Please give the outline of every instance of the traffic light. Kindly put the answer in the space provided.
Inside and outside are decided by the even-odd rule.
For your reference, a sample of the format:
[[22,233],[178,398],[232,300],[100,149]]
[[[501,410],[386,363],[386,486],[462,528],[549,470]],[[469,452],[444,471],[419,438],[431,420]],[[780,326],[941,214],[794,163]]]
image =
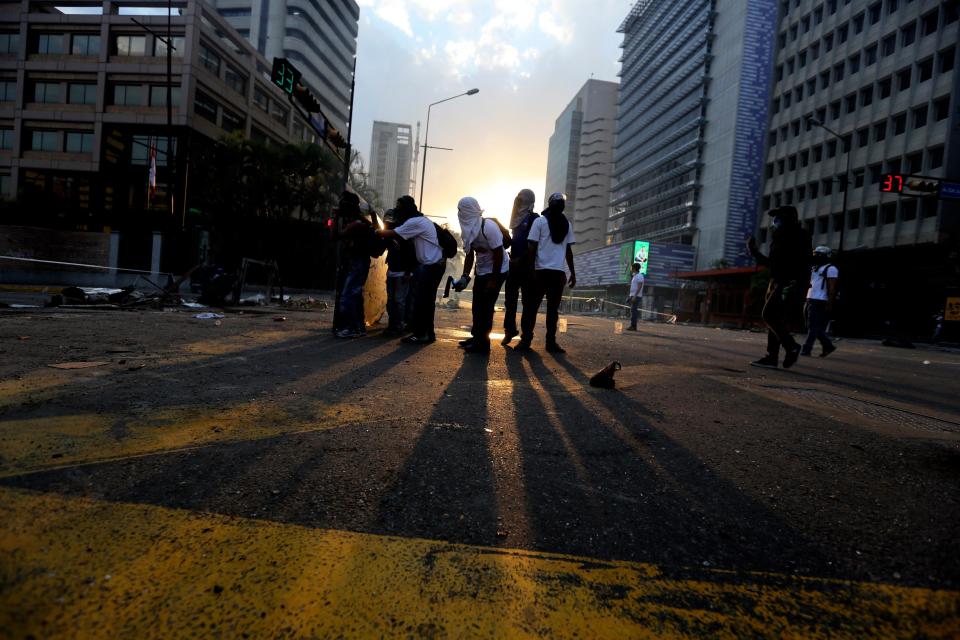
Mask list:
[[904,179],[902,175],[898,174],[884,174],[881,183],[881,192],[889,192],[898,193],[902,192],[904,185]]
[[934,193],[939,191],[940,184],[938,180],[911,180],[906,186],[911,190],[917,192]]
[[338,148],[344,148],[348,145],[338,130],[328,124],[326,130],[326,139],[334,146]]
[[284,58],[274,58],[271,79],[278,86],[287,94],[293,95],[296,86],[300,83],[301,73]]
[[304,109],[308,113],[316,113],[321,111],[319,102],[316,98],[304,84],[299,82],[294,85],[292,95]]

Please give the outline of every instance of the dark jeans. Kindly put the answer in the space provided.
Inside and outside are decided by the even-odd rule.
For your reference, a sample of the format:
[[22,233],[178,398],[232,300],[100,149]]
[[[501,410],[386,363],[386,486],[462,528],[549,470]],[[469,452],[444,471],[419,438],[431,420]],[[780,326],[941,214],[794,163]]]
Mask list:
[[388,329],[399,331],[406,327],[408,314],[407,305],[409,294],[411,280],[401,276],[387,277],[387,297]]
[[537,314],[541,303],[545,296],[547,300],[546,323],[546,343],[550,344],[556,342],[556,336],[560,302],[567,279],[566,272],[557,270],[537,270],[528,285],[529,296],[525,296],[523,303],[523,310],[521,320],[521,340],[527,343],[532,342]]
[[414,291],[413,300],[414,309],[411,328],[414,336],[422,338],[435,338],[434,318],[435,312],[436,293],[444,274],[446,267],[446,261],[442,260],[437,263],[429,265],[421,265],[414,271],[413,282]]
[[822,348],[829,351],[833,349],[833,344],[827,336],[826,331],[830,318],[830,314],[827,308],[827,301],[808,299],[804,310],[808,331],[806,339],[802,347],[802,352],[807,354],[811,353],[815,341],[819,340]]
[[762,313],[762,317],[768,327],[768,337],[767,354],[778,359],[781,345],[787,351],[795,350],[798,346],[791,334],[789,328],[789,322],[799,315],[799,295],[805,294],[805,291],[800,292],[798,284],[792,287],[784,295],[784,285],[771,281],[768,288]]
[[365,330],[364,304],[363,291],[369,272],[370,258],[352,258],[345,263],[346,274],[340,300],[340,305],[338,323],[340,329],[350,329],[361,332]]
[[630,325],[632,328],[636,328],[638,322],[638,318],[639,314],[638,310],[641,300],[641,296],[634,296],[631,303],[630,307],[631,313],[631,318]]
[[529,272],[519,267],[513,268],[508,272],[505,283],[504,296],[504,329],[506,333],[517,333],[517,320],[518,298],[526,298],[527,281]]
[[471,332],[477,344],[489,344],[490,340],[489,336],[493,326],[493,319],[496,301],[507,274],[489,274],[475,277],[473,289],[472,318],[473,324]]

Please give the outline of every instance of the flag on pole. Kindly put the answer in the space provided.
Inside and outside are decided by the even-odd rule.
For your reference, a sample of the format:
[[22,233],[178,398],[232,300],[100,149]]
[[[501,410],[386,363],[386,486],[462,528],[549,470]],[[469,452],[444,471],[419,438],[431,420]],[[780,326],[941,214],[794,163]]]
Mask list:
[[150,136],[149,141],[149,159],[148,182],[148,192],[151,199],[156,195],[156,181],[157,171],[156,158],[157,154],[156,139]]

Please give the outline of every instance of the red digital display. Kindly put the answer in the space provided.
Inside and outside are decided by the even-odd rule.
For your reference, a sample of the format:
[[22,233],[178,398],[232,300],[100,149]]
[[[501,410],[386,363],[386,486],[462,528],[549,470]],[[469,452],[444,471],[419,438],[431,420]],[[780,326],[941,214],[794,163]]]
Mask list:
[[884,174],[881,183],[881,191],[886,192],[901,193],[904,186],[904,180],[902,175],[898,174]]

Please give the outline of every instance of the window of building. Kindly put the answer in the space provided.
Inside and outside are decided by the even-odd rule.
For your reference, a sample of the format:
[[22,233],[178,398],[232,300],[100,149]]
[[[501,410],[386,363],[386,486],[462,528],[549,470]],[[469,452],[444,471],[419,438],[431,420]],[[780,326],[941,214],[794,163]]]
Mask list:
[[245,127],[244,119],[240,116],[224,108],[222,111],[221,126],[226,132],[243,131]]
[[859,71],[860,68],[861,58],[859,51],[858,53],[848,59],[848,65],[849,73],[853,74]]
[[834,82],[838,82],[842,80],[844,76],[844,63],[839,63],[833,67]]
[[891,95],[892,89],[892,81],[891,77],[887,77],[878,81],[879,96],[881,100],[887,98]]
[[882,6],[880,2],[876,2],[868,8],[868,13],[869,23],[872,25],[877,23],[880,21],[882,14]]
[[831,226],[833,231],[837,232],[841,231],[843,223],[843,212],[839,213],[835,213],[831,215]]
[[272,118],[281,124],[285,125],[287,124],[289,115],[289,110],[280,106],[280,104],[275,102],[272,106],[271,113]]
[[918,82],[923,82],[931,79],[933,74],[933,58],[931,57],[918,63],[917,62]]
[[897,86],[899,91],[903,91],[909,88],[911,84],[912,68],[909,67],[905,69],[900,71],[896,74],[897,78]]
[[113,104],[119,106],[143,106],[143,87],[140,85],[132,85],[118,84],[113,86]]
[[55,55],[61,55],[66,53],[65,38],[65,34],[39,34],[37,37],[37,44],[36,53],[40,54]]
[[782,195],[779,193],[775,194],[774,195],[774,207],[778,207],[782,205]]
[[776,81],[781,81],[783,78],[784,73],[783,72],[783,65],[781,64],[782,65],[777,65],[775,71],[775,75]]
[[0,150],[13,150],[13,128],[0,128]]
[[787,43],[787,39],[786,32],[781,32],[778,37],[778,48],[781,49],[785,48]]
[[847,228],[852,229],[858,229],[860,220],[860,210],[849,210],[847,213]]
[[55,131],[34,130],[31,135],[31,150],[36,151],[60,151],[60,139],[59,132]]
[[892,158],[886,160],[887,172],[893,174],[897,174],[901,173],[901,169],[902,163],[900,157]]
[[220,66],[221,60],[219,55],[203,43],[200,44],[200,45],[198,58],[202,66],[215,75],[219,75]]
[[826,107],[821,107],[816,110],[816,117],[818,121],[822,122],[826,122]]
[[[881,41],[882,53],[883,57],[887,57],[894,54],[896,50],[896,33],[887,36]],[[867,50],[872,48],[876,53],[876,45],[874,45]]]
[[52,82],[36,82],[34,85],[34,102],[41,103],[62,103],[62,92],[60,83]]
[[0,33],[0,54],[15,54],[19,52],[19,34],[12,32]]
[[791,188],[784,193],[785,203],[788,205],[792,205],[794,202],[794,192]]
[[[888,15],[896,11],[899,3],[898,0],[887,0],[887,11]],[[913,0],[907,0],[909,2]]]
[[860,102],[861,106],[868,106],[872,104],[873,98],[873,88],[871,85],[860,90]]
[[824,196],[828,196],[832,194],[833,188],[833,182],[832,178],[821,179],[822,192]]
[[817,218],[817,234],[824,234],[828,233],[829,229],[829,216],[821,216]]
[[774,167],[773,163],[768,163],[765,167],[765,178],[769,179],[773,178],[774,174]]
[[921,35],[924,36],[931,35],[937,31],[939,20],[939,9],[935,9],[920,18],[921,30]]
[[784,159],[779,159],[777,162],[777,167],[778,175],[783,175],[785,172],[786,168],[786,164]]
[[238,93],[242,95],[246,95],[247,85],[247,77],[241,72],[235,68],[229,65],[226,65],[225,70],[225,80],[227,84]]
[[822,40],[824,52],[826,53],[832,51],[834,43],[834,38],[833,34],[827,34]]
[[900,135],[904,133],[906,129],[906,116],[905,112],[900,114],[896,115],[891,118],[892,122],[893,133],[896,137],[896,135]]
[[811,20],[809,15],[803,17],[800,22],[803,33],[809,32],[811,24]]
[[837,29],[837,39],[840,44],[844,43],[847,41],[849,33],[849,28],[847,24],[844,24]]
[[862,188],[864,184],[865,173],[863,169],[858,169],[854,171],[854,188]]
[[789,57],[786,62],[787,73],[792,74],[795,70],[795,58]]
[[948,2],[942,5],[944,13],[944,26],[949,25],[959,20],[960,20],[960,6],[958,6],[957,2],[953,1],[954,2]]
[[797,167],[797,155],[792,155],[788,157],[788,171],[795,171]]
[[83,34],[74,34],[72,37],[71,54],[83,56],[99,56],[101,40],[99,35]]
[[807,62],[807,50],[804,50],[798,53],[798,68],[804,68]]
[[913,124],[913,128],[916,129],[926,126],[928,115],[928,109],[927,104],[913,109],[912,114]]
[[940,73],[946,73],[954,70],[955,64],[956,48],[952,46],[943,50],[938,53],[938,68]]
[[791,41],[795,41],[797,39],[798,35],[798,26],[799,25],[795,24],[790,27],[790,37]]
[[901,39],[901,46],[904,47],[911,45],[916,41],[916,23],[912,22],[900,29]]
[[835,120],[839,118],[841,114],[841,102],[838,100],[831,103],[830,107],[831,119]]
[[880,182],[882,174],[882,164],[880,163],[869,166],[870,184],[877,184]]
[[809,193],[810,198],[813,199],[817,198],[819,194],[819,182],[810,182],[807,186]]
[[214,99],[202,91],[197,90],[195,94],[194,108],[194,112],[198,115],[214,123],[217,123],[217,118],[218,104]]
[[809,48],[811,60],[818,60],[820,53],[820,43],[813,43]]
[[857,94],[851,94],[845,97],[845,113],[849,114],[856,111],[857,103]]
[[791,131],[793,136],[796,137],[800,134],[800,120],[798,119],[791,122]]
[[820,74],[820,89],[827,89],[830,84],[830,71],[825,71]]
[[826,5],[828,14],[833,15],[836,13],[838,6],[837,0],[827,0]]
[[938,147],[930,148],[927,154],[928,169],[937,169],[943,167],[944,153],[944,149],[943,145]]
[[873,207],[868,207],[863,210],[863,221],[865,227],[875,227],[877,224],[877,213],[878,211],[876,206],[871,206]]
[[[166,107],[167,85],[154,85],[150,87],[150,106],[155,107]],[[180,86],[175,86],[171,88],[171,100],[174,107],[180,103]]]
[[92,132],[67,132],[65,137],[66,139],[66,151],[70,153],[91,153],[93,149],[93,139],[94,137]]
[[921,217],[926,218],[937,217],[938,202],[936,199],[930,198],[923,198],[920,203],[920,213]]
[[88,83],[71,83],[69,86],[69,94],[68,101],[72,104],[80,104],[91,105],[96,104],[97,96],[97,88],[96,84]]
[[789,126],[785,125],[780,128],[779,133],[779,139],[783,142],[787,141],[788,133],[788,127]]
[[817,81],[816,77],[809,79],[806,83],[806,95],[809,97],[815,95],[816,91]]
[[[185,38],[182,36],[171,36],[170,41],[172,42],[173,46],[171,57],[182,57],[185,46]],[[166,57],[167,51],[166,37],[164,36],[162,41],[159,37],[154,37],[154,56],[159,57]]]
[[809,150],[804,150],[799,153],[800,167],[807,167],[809,163]]
[[847,190],[849,177],[845,174],[840,174],[835,177],[839,192],[843,193]]
[[873,128],[874,134],[874,141],[877,142],[884,140],[886,136],[886,130],[887,126],[885,121],[875,124]]
[[789,108],[792,103],[792,92],[788,91],[782,96],[783,100],[783,104],[784,108]]
[[837,153],[837,141],[833,140],[829,140],[826,145],[827,149],[827,158],[834,158]]
[[867,146],[869,143],[869,128],[862,128],[858,130],[856,135],[857,139],[857,146],[860,148]]
[[796,188],[796,196],[797,202],[803,202],[806,198],[806,187],[802,185]]
[[949,117],[949,106],[950,100],[949,96],[943,96],[933,101],[934,120],[938,122],[943,120]]
[[823,155],[823,150],[821,145],[816,145],[818,146],[813,147],[813,159],[815,163],[819,163],[822,159]]
[[777,139],[777,134],[776,130],[771,130],[768,135],[769,146],[772,147],[776,145]]
[[854,17],[852,21],[853,25],[854,34],[859,34],[863,31],[865,20],[865,15],[862,11],[861,13]]
[[771,103],[771,110],[774,115],[780,111],[780,106],[781,102],[779,97],[773,99]]
[[142,56],[146,55],[146,37],[139,35],[115,35],[114,48],[115,54],[119,56]]
[[255,87],[254,92],[254,103],[259,107],[265,111],[267,111],[269,107],[269,99],[267,94],[263,90],[258,87]]
[[[143,166],[149,165],[150,159],[150,151],[151,147],[156,148],[156,165],[159,167],[166,166],[167,150],[167,140],[166,136],[160,136],[134,135],[131,150],[131,164]],[[175,137],[173,140],[173,154],[176,153],[177,145],[177,141]]]
[[923,152],[916,152],[907,155],[905,165],[906,173],[911,175],[922,173],[923,165]]
[[815,26],[821,24],[823,17],[823,5],[816,7],[812,14],[813,25]]
[[17,84],[15,80],[2,80],[0,83],[0,102],[15,102],[17,99]]
[[884,203],[881,208],[881,224],[892,224],[896,222],[896,217],[897,203]]
[[853,138],[853,134],[848,134],[843,136],[841,140],[842,144],[841,146],[843,153],[849,153],[852,148]]

